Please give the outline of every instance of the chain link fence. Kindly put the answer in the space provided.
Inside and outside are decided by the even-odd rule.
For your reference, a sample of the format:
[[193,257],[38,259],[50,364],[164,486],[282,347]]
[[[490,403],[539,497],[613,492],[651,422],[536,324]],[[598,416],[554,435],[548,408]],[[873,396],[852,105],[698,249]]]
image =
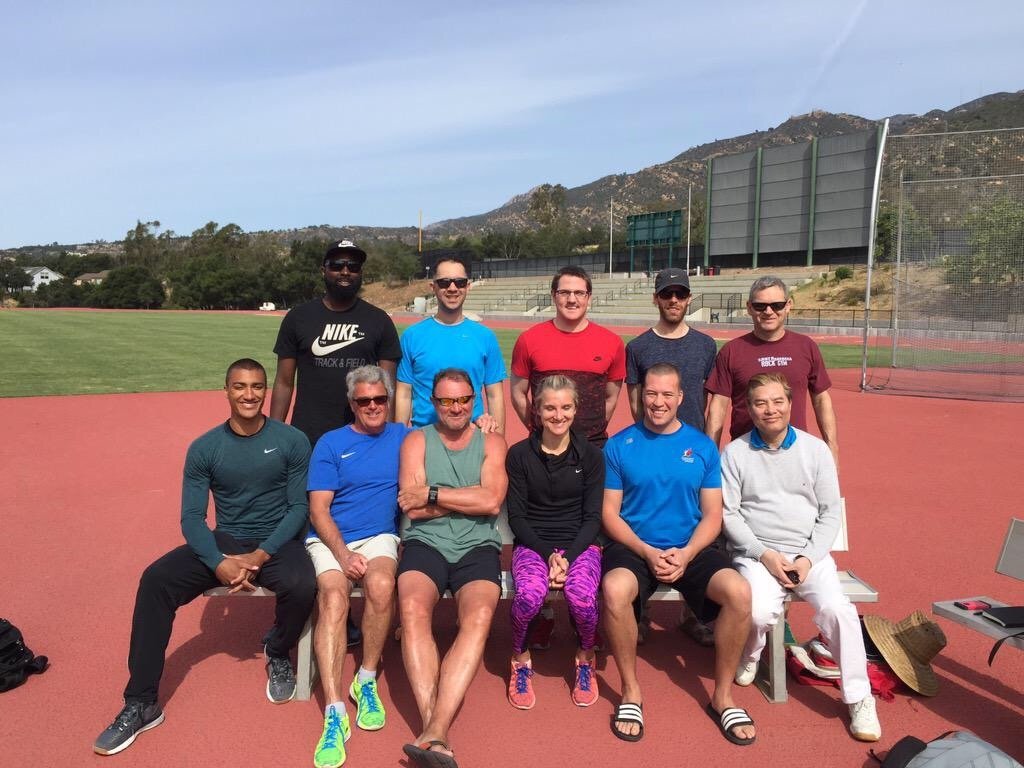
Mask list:
[[[866,319],[866,391],[976,399],[1024,401],[1024,133],[1024,129],[889,136],[885,148],[879,204],[871,310]],[[888,322],[880,321],[878,310],[889,310]]]

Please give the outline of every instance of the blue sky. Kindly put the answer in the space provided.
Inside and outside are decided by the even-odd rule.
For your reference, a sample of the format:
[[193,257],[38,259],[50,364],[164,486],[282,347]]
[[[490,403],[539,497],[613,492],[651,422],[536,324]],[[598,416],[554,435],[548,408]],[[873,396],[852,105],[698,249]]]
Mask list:
[[652,1],[616,2],[406,2],[120,1],[19,3],[3,0],[5,36],[0,62],[0,246],[121,239],[137,220],[155,220],[183,235],[211,220],[257,230],[320,224],[414,226],[421,208],[425,223],[489,210],[543,182],[576,185],[661,162],[696,144],[777,125],[790,116],[818,108],[874,117],[947,108],[988,93],[1024,89],[1024,57],[1019,53],[1024,5],[1017,0],[990,2],[795,0],[781,3]]

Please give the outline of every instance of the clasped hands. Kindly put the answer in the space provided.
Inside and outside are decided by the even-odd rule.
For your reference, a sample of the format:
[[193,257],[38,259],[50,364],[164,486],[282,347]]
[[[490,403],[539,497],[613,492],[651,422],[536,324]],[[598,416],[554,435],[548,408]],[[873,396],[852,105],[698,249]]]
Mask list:
[[[793,589],[804,582],[811,567],[811,562],[807,557],[799,556],[792,560],[787,556],[777,551],[769,549],[761,555],[760,561],[776,581],[785,589]],[[790,579],[790,573],[795,573],[797,580]]]
[[654,547],[647,547],[644,556],[648,565],[658,581],[665,583],[673,583],[681,578],[693,556],[692,552],[686,547],[673,547],[662,550]]
[[234,594],[241,591],[253,591],[257,588],[253,580],[262,566],[271,557],[259,548],[250,553],[231,555],[226,555],[216,568],[215,575],[224,586],[230,587],[229,594]]
[[549,573],[549,589],[563,589],[566,581],[567,573],[569,566],[569,561],[565,558],[563,552],[555,551],[548,557]]

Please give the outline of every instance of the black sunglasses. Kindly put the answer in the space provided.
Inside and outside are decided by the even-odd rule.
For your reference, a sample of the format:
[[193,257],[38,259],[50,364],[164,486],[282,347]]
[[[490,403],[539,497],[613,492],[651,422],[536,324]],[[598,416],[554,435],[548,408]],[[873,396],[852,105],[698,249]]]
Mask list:
[[785,309],[788,304],[788,300],[784,301],[768,302],[750,302],[751,307],[757,312],[765,312],[770,307],[775,313],[779,313]]
[[458,278],[438,278],[434,280],[435,285],[442,289],[447,289],[454,284],[459,289],[467,287],[470,279],[463,277]]
[[386,395],[378,395],[380,396],[366,397],[361,397],[353,398],[353,400],[359,407],[364,408],[368,407],[372,403],[376,405],[386,405],[390,398]]
[[680,288],[666,288],[658,293],[658,297],[663,300],[670,300],[673,298],[680,300],[684,300],[690,297],[690,291]]
[[331,271],[339,272],[346,268],[350,273],[360,273],[364,265],[360,261],[337,259],[333,259],[324,262],[325,268]]
[[457,397],[432,397],[435,401],[444,407],[449,408],[455,404],[465,405],[469,403],[474,399],[475,395],[471,394]]

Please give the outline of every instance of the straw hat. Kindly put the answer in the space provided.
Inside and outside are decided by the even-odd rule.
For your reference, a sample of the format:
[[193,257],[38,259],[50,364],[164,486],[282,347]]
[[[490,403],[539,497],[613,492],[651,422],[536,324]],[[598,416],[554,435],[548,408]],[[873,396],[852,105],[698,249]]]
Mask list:
[[864,626],[888,665],[903,682],[922,695],[933,696],[938,693],[938,680],[930,665],[931,661],[948,643],[940,627],[919,610],[896,624],[883,617],[871,615],[864,615]]

